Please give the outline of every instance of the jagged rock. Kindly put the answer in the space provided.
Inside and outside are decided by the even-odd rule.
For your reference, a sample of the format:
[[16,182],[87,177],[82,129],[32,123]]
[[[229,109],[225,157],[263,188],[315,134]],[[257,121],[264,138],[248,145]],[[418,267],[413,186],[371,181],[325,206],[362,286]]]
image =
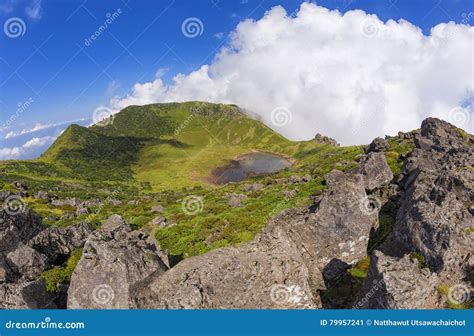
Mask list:
[[335,169],[325,175],[324,177],[326,185],[330,186],[331,185],[335,184],[340,178],[344,176],[344,174],[342,171]]
[[81,205],[77,207],[76,212],[76,216],[79,217],[83,215],[89,215],[89,210],[85,205],[81,204]]
[[13,216],[10,215],[3,210],[0,210],[0,253],[12,251],[21,242],[25,245],[34,236],[46,228],[46,226],[42,223],[40,218],[30,209],[26,208],[25,210]]
[[56,227],[49,227],[38,234],[29,241],[29,246],[47,256],[50,263],[55,263],[56,260],[60,259],[64,259],[75,250],[83,246],[87,238],[92,232],[91,228],[85,223],[79,223],[81,224],[72,225],[64,228]]
[[312,179],[311,175],[307,174],[302,177],[303,182],[310,182]]
[[286,178],[276,178],[278,179],[274,179],[274,183],[277,184],[284,184],[288,183],[288,179]]
[[157,206],[153,206],[151,210],[153,212],[158,213],[162,213],[164,210],[163,206],[159,205],[155,205]]
[[289,182],[292,183],[300,183],[302,180],[300,176],[296,175],[292,175],[291,177],[290,175]]
[[203,255],[183,260],[169,271],[163,274],[152,274],[146,279],[132,286],[132,308],[169,308],[173,309],[214,308],[316,308],[308,283],[308,271],[290,240],[286,239],[283,231],[280,236],[266,237],[244,245],[238,248],[226,248],[215,250]]
[[34,280],[47,266],[47,260],[46,256],[38,252],[30,247],[21,243],[18,247],[6,255],[6,262],[9,268],[20,278],[30,280]]
[[0,309],[55,309],[59,307],[56,303],[58,299],[58,294],[54,293],[50,293],[46,290],[45,279],[39,279],[34,281],[18,284],[0,284]]
[[444,282],[460,282],[472,271],[474,266],[462,261],[471,259],[474,236],[466,231],[474,226],[473,217],[468,207],[474,200],[473,186],[474,172],[471,167],[474,160],[474,141],[472,136],[441,120],[429,118],[422,122],[421,131],[414,136],[415,148],[410,157],[406,160],[402,171],[403,175],[400,185],[403,190],[394,230],[380,248],[385,254],[398,257],[414,252],[421,254],[425,260]]
[[263,188],[263,184],[259,183],[255,183],[251,184],[248,184],[244,186],[244,191],[249,192],[254,192],[262,189]]
[[393,174],[390,168],[387,163],[386,159],[383,153],[371,153],[362,158],[358,167],[354,169],[354,172],[363,175],[365,187],[367,190],[371,191],[384,185],[389,183],[393,178]]
[[122,204],[122,201],[115,199],[108,199],[108,202],[114,206],[118,206]]
[[246,200],[248,197],[244,194],[228,193],[226,196],[228,200],[228,205],[233,208],[241,207],[243,206],[242,202]]
[[427,268],[420,269],[417,259],[412,259],[407,255],[400,259],[387,256],[379,251],[374,251],[370,265],[368,275],[365,280],[363,288],[359,297],[354,304],[354,308],[385,309],[419,309],[434,308],[437,300],[437,294],[436,289],[439,283],[439,279],[436,273],[433,273]]
[[49,196],[48,192],[44,191],[38,191],[34,196],[35,199],[40,199],[49,200]]
[[[340,177],[331,182],[315,209],[290,209],[272,219],[264,230],[254,241],[236,248],[227,248],[215,250],[203,255],[186,259],[164,274],[154,274],[133,286],[132,295],[133,307],[138,308],[273,308],[279,307],[292,308],[308,308],[321,307],[317,292],[325,287],[323,272],[332,259],[336,258],[347,265],[353,264],[365,256],[371,228],[378,223],[378,212],[366,208],[365,204],[367,200],[363,176],[353,172],[341,173]],[[336,277],[348,267],[333,269],[330,276]],[[285,300],[274,300],[277,290]]]
[[76,207],[80,206],[83,202],[80,199],[76,198],[68,198],[64,200],[55,199],[51,201],[51,204],[54,206],[63,206],[67,205],[71,206]]
[[92,233],[87,240],[80,260],[73,273],[68,292],[68,308],[129,308],[129,290],[131,286],[154,272],[159,275],[168,269],[165,262],[159,256],[159,246],[154,238],[142,231],[133,231],[127,222],[117,214],[109,218],[100,229]]
[[389,150],[391,146],[389,142],[386,140],[382,138],[378,137],[373,140],[369,146],[365,149],[365,153],[368,154],[374,152],[384,152]]
[[318,143],[322,144],[326,144],[334,146],[339,146],[339,145],[336,140],[333,139],[329,137],[325,136],[322,135],[318,133],[314,138],[314,140]]

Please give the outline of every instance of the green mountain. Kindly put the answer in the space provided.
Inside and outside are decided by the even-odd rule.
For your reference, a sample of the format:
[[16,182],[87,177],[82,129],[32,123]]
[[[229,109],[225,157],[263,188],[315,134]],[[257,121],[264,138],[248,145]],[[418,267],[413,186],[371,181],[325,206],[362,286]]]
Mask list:
[[[128,107],[104,122],[88,128],[71,125],[39,159],[25,161],[0,161],[0,185],[5,189],[14,189],[13,181],[22,181],[29,186],[29,196],[23,200],[40,215],[45,223],[58,226],[65,226],[78,221],[85,221],[96,227],[112,214],[122,214],[133,226],[155,231],[160,244],[173,255],[184,257],[203,253],[218,247],[238,244],[250,240],[263,228],[270,217],[289,207],[311,204],[311,199],[325,188],[323,175],[333,169],[347,170],[355,166],[356,156],[364,152],[362,146],[340,147],[314,140],[297,142],[290,141],[260,122],[247,116],[237,106],[199,102],[187,102]],[[256,151],[272,152],[284,156],[294,164],[289,168],[271,175],[250,177],[247,181],[217,185],[210,182],[210,175],[216,168],[224,166],[237,157]],[[51,198],[65,199],[75,197],[85,200],[99,198],[102,203],[88,205],[88,213],[76,213],[76,208],[66,204],[52,205]],[[400,155],[409,151],[412,145],[392,140],[392,152],[387,152],[387,158],[395,173],[400,169]],[[184,202],[190,197],[199,205],[199,211],[186,211]],[[158,205],[164,207],[161,215],[167,224],[160,225],[152,208]],[[305,175],[313,177],[308,183],[275,182],[279,180],[299,179]],[[49,192],[49,200],[31,197],[39,191]],[[240,206],[232,206],[229,198],[239,197]],[[255,182],[264,187],[252,189],[247,186]]]

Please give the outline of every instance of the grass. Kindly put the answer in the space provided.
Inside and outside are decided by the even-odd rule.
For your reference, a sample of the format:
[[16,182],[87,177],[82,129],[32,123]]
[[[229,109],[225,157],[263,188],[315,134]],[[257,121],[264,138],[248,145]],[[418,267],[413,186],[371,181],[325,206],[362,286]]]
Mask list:
[[[44,201],[30,197],[25,200],[30,208],[38,212],[47,225],[66,226],[79,221],[85,221],[94,227],[99,227],[106,218],[113,214],[122,215],[135,229],[147,225],[157,215],[150,211],[153,205],[162,205],[165,209],[163,215],[169,222],[176,222],[174,226],[158,229],[155,234],[162,247],[178,258],[201,254],[218,247],[240,244],[251,240],[259,233],[271,217],[290,207],[311,204],[309,197],[324,190],[324,175],[333,169],[347,170],[357,166],[356,159],[364,150],[363,146],[337,147],[310,141],[293,142],[285,138],[258,121],[248,118],[233,105],[211,104],[198,102],[130,106],[115,116],[112,123],[102,127],[96,126],[88,128],[73,125],[66,130],[43,156],[36,160],[0,162],[0,183],[9,189],[14,189],[11,183],[19,179],[29,186],[31,195],[41,190],[59,198],[75,197],[85,200],[99,197],[104,205],[89,208],[89,214],[73,220],[60,217],[76,211],[70,206],[55,207]],[[257,177],[245,182],[218,186],[208,183],[208,177],[213,169],[244,153],[258,150],[282,154],[295,162],[291,168],[271,176]],[[408,152],[412,146],[405,141],[392,140],[391,164],[395,169],[400,166],[400,156]],[[203,197],[203,211],[187,216],[182,207],[182,199],[191,195]],[[274,184],[272,179],[294,175],[312,174],[312,182],[294,185]],[[228,206],[227,193],[245,194],[248,198],[240,209]],[[244,185],[254,181],[267,186],[262,190],[251,193],[244,190]],[[105,200],[112,196],[123,201],[122,205],[114,206]],[[381,227],[388,231],[391,225],[388,218],[381,217]],[[296,189],[295,197],[285,198],[282,192]],[[128,204],[135,200],[139,204]]]
[[70,282],[72,274],[75,268],[81,257],[82,253],[82,249],[78,249],[72,253],[64,266],[56,266],[51,269],[45,271],[39,276],[45,280],[46,284],[46,288],[48,292],[56,292],[58,289],[58,285],[63,284],[67,284]]

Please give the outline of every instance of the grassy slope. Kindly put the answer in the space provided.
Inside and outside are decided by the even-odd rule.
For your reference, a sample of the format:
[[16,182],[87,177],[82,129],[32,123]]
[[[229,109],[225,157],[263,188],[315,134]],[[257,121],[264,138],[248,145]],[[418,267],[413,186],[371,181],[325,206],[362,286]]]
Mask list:
[[[200,254],[214,248],[249,241],[263,228],[268,218],[291,206],[299,206],[310,203],[309,196],[324,190],[323,175],[334,168],[345,170],[355,166],[355,157],[362,152],[362,147],[336,147],[318,144],[313,141],[295,142],[289,141],[260,122],[246,117],[235,106],[192,102],[180,104],[158,104],[139,107],[128,107],[114,117],[113,124],[88,128],[71,125],[42,157],[36,160],[9,162],[0,165],[6,172],[0,180],[9,189],[13,180],[24,180],[33,191],[46,190],[60,197],[75,196],[83,198],[99,197],[104,200],[111,195],[124,201],[123,205],[117,206],[106,204],[102,207],[89,209],[92,214],[78,218],[97,226],[112,213],[121,214],[136,227],[143,227],[156,216],[150,211],[152,206],[159,204],[165,207],[164,218],[178,225],[158,230],[157,237],[161,243],[171,254],[185,256]],[[296,162],[292,168],[269,177],[254,178],[253,181],[268,185],[265,189],[257,192],[246,192],[243,187],[247,182],[217,186],[207,184],[206,179],[212,169],[222,165],[234,157],[253,150],[263,150],[283,154],[294,158]],[[40,213],[48,224],[69,225],[71,220],[58,220],[61,216],[74,210],[68,207],[54,207],[44,201],[27,198],[29,205]],[[203,211],[194,215],[185,215],[180,202],[188,195],[203,197]],[[294,185],[270,184],[274,178],[311,173],[314,178],[310,183]],[[226,196],[230,191],[248,195],[243,208],[229,208]],[[298,189],[294,197],[284,199],[283,192]],[[138,200],[139,204],[127,204],[131,200]]]

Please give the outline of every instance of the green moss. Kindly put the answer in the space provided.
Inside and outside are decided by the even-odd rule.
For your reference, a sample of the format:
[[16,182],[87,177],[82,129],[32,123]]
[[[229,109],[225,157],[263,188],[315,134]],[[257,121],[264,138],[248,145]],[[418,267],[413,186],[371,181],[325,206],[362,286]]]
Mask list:
[[418,266],[420,269],[425,268],[430,268],[430,265],[425,262],[425,257],[419,253],[415,252],[411,252],[413,253],[410,253],[410,257],[413,261],[415,258],[418,262]]
[[72,253],[64,266],[56,266],[53,268],[45,271],[41,273],[40,277],[45,279],[46,283],[46,288],[48,292],[56,292],[59,284],[69,283],[73,272],[82,255],[82,249],[78,249]]
[[367,275],[370,263],[370,257],[366,257],[354,265],[349,271],[350,274],[354,277],[361,278],[365,278]]

